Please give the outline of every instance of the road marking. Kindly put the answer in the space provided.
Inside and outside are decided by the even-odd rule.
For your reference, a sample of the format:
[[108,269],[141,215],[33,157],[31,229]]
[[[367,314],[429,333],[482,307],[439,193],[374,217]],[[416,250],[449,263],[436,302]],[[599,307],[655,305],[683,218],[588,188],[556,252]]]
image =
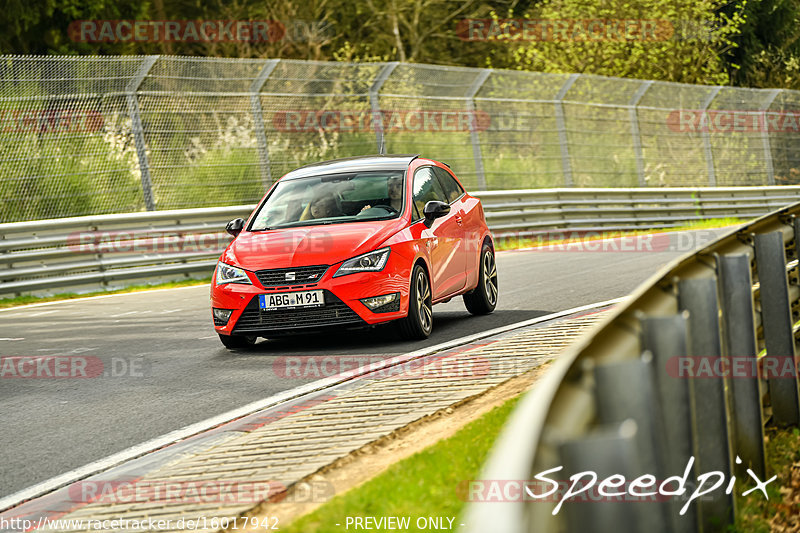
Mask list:
[[89,300],[102,299],[124,296],[148,294],[165,291],[174,291],[190,289],[195,289],[203,287],[211,287],[209,282],[204,284],[192,285],[188,286],[157,289],[153,289],[105,295],[90,296],[47,302],[36,303],[4,308],[0,309],[0,313],[11,311],[16,311],[24,309],[69,303],[81,302]]
[[213,428],[267,408],[271,408],[306,395],[319,392],[342,383],[358,379],[364,375],[402,364],[431,354],[516,329],[552,320],[577,313],[616,304],[626,298],[618,298],[573,308],[458,338],[396,357],[391,357],[377,364],[352,371],[345,377],[339,376],[324,378],[277,394],[171,432],[60,475],[0,499],[0,513],[22,503],[51,492],[87,477],[91,476]]
[[140,311],[131,311],[127,312],[113,315],[110,315],[111,318],[114,318],[129,315],[138,313]]
[[59,312],[57,311],[59,310],[52,310],[48,311],[45,311],[27,315],[29,317],[34,317],[46,315]]
[[24,338],[20,338],[22,337],[18,338],[0,338],[0,341],[17,341],[24,340]]

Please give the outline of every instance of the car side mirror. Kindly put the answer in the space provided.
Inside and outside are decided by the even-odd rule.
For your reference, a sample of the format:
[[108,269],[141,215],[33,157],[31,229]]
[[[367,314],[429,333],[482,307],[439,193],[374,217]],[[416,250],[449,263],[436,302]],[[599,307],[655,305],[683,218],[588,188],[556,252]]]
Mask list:
[[243,229],[244,225],[244,220],[241,218],[237,218],[230,221],[226,226],[226,232],[234,237],[238,236]]
[[430,227],[435,219],[447,215],[450,211],[450,205],[446,203],[438,201],[428,201],[423,208],[423,213],[425,220],[425,226]]

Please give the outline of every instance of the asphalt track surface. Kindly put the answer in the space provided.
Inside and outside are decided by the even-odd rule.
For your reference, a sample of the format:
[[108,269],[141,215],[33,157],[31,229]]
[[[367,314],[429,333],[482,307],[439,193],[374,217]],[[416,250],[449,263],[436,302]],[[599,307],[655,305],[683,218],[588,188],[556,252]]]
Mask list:
[[[100,360],[115,375],[93,378],[0,378],[0,447],[3,451],[0,498],[148,440],[324,376],[310,375],[304,379],[285,377],[275,359],[287,355],[361,355],[378,360],[500,326],[599,301],[625,296],[667,262],[687,252],[685,243],[682,250],[631,252],[567,251],[502,251],[497,257],[500,293],[497,311],[486,317],[473,317],[466,312],[460,297],[434,307],[434,332],[427,341],[410,342],[401,340],[392,328],[291,337],[261,341],[252,352],[231,352],[223,348],[211,326],[208,285],[78,300],[16,309],[0,310],[0,356],[79,355]],[[709,242],[708,232],[697,244]]]

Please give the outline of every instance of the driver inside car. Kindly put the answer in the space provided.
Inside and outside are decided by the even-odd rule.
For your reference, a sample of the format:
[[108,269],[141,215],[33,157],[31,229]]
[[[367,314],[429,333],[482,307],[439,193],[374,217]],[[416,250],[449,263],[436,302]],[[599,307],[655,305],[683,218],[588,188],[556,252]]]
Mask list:
[[[389,205],[398,213],[402,207],[402,177],[394,176],[389,178],[387,182],[388,196],[388,200],[380,200],[375,203],[375,206],[384,205]],[[363,207],[361,211],[362,212],[373,207],[368,204]]]

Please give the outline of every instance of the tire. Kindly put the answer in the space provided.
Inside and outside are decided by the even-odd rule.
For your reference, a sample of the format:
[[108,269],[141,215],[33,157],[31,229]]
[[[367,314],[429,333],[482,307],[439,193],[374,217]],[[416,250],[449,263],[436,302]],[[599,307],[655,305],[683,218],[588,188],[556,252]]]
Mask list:
[[228,335],[218,334],[221,342],[228,350],[246,349],[251,347],[255,344],[257,337],[253,336],[233,335]]
[[416,264],[412,272],[408,313],[406,317],[399,320],[398,324],[401,335],[407,339],[420,340],[428,338],[432,331],[432,298],[429,278],[424,268]]
[[494,253],[491,247],[488,243],[484,243],[481,252],[479,266],[479,279],[478,286],[471,291],[463,295],[464,304],[470,314],[477,315],[485,315],[491,313],[496,308],[498,293],[497,273]]

